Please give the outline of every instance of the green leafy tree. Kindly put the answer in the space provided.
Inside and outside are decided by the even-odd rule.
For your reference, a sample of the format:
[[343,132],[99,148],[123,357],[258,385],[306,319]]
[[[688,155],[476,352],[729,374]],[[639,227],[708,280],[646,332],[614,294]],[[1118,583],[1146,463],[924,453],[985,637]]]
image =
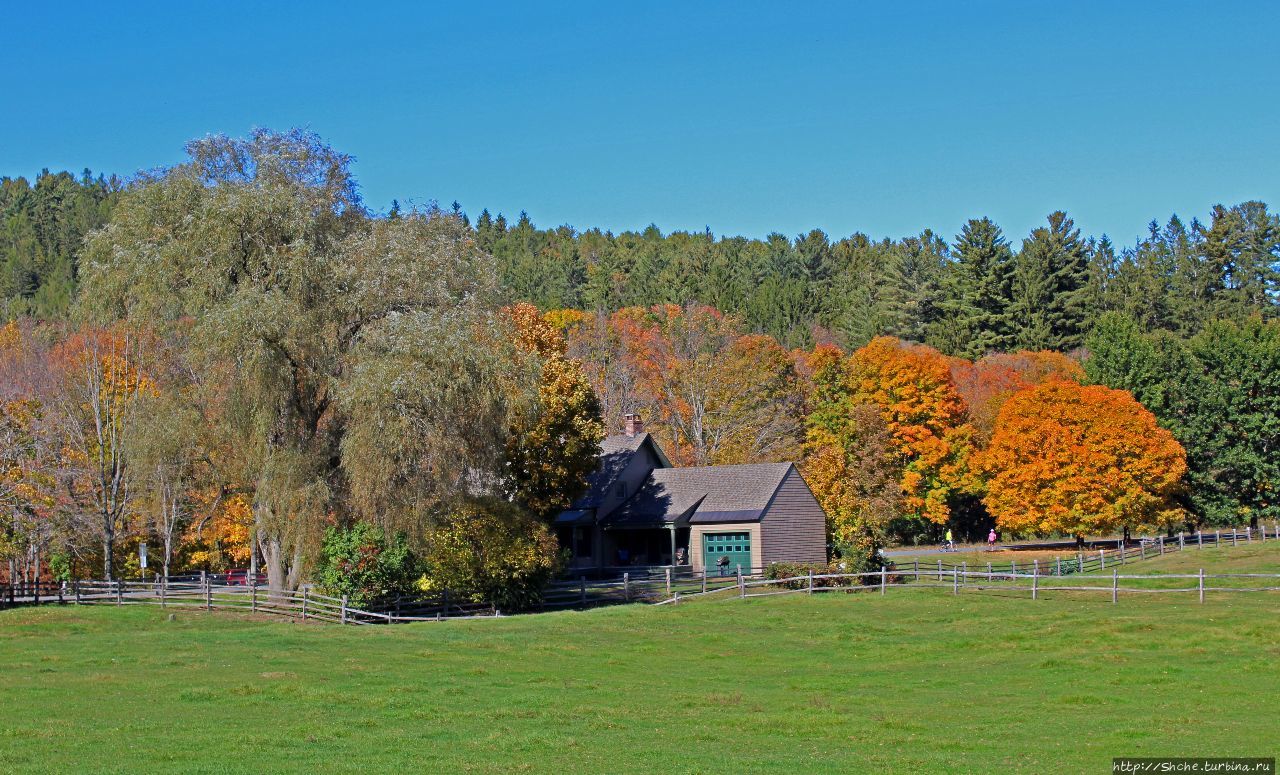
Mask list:
[[326,530],[316,579],[322,592],[331,596],[347,595],[350,605],[362,608],[394,596],[413,594],[421,573],[421,564],[410,548],[404,533],[388,535],[379,527],[361,521],[347,528],[332,527]]
[[502,452],[509,423],[513,359],[509,332],[497,315],[498,290],[494,265],[458,218],[433,211],[374,221],[367,217],[346,157],[309,133],[259,131],[246,140],[215,136],[188,143],[186,163],[143,177],[122,196],[111,226],[94,234],[88,245],[82,313],[163,330],[190,316],[191,364],[207,382],[221,382],[225,421],[232,427],[237,467],[253,496],[254,534],[273,588],[295,588],[319,546],[323,526],[336,516],[378,522],[385,528],[422,530],[439,504],[502,480]]

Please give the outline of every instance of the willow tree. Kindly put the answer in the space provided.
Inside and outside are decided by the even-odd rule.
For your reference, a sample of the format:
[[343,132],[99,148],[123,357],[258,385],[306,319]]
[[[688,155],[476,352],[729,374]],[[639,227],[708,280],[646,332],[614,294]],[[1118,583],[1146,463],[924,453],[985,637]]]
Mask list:
[[351,160],[306,132],[275,133],[261,129],[245,140],[213,135],[187,144],[187,162],[140,177],[123,193],[112,223],[89,239],[81,305],[84,316],[125,319],[158,330],[186,320],[191,368],[216,396],[216,413],[233,437],[237,472],[253,501],[256,540],[273,589],[295,588],[327,522],[360,518],[385,522],[422,520],[440,499],[487,488],[498,475],[511,403],[524,399],[512,384],[536,386],[536,379],[521,379],[524,360],[510,357],[510,337],[496,312],[498,293],[495,268],[460,219],[433,211],[375,221],[365,212],[349,169]]

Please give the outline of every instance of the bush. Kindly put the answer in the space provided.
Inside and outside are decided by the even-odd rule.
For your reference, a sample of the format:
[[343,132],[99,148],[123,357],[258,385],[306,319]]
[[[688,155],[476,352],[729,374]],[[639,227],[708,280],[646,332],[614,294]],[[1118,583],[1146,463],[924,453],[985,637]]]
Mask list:
[[381,528],[367,523],[357,523],[348,529],[329,528],[326,532],[322,549],[322,559],[318,574],[318,582],[322,592],[335,596],[347,595],[350,605],[364,607],[384,599],[413,592],[416,581],[421,572],[421,565],[409,548],[405,535],[397,534],[388,538]]
[[[837,559],[833,561],[833,565],[840,568],[839,573],[862,574],[879,573],[882,567],[890,571],[896,570],[896,565],[883,554],[883,534],[869,525],[856,532],[850,542],[838,544],[835,548]],[[860,578],[863,584],[879,584],[878,576],[864,576]],[[894,582],[900,581],[895,577],[890,580]]]
[[429,549],[424,559],[426,571],[422,586],[428,590],[447,589],[476,603],[492,603],[499,611],[512,612],[531,610],[541,605],[544,588],[561,568],[561,553],[556,538],[547,526],[512,503],[490,499],[466,503],[453,510],[429,536]]
[[[779,585],[788,589],[803,589],[808,587],[808,576],[811,571],[816,576],[844,573],[833,564],[817,563],[798,563],[776,562],[769,565],[765,570],[765,578],[773,580],[787,580]],[[814,588],[823,588],[841,586],[847,586],[851,580],[845,579],[815,578],[814,583]]]

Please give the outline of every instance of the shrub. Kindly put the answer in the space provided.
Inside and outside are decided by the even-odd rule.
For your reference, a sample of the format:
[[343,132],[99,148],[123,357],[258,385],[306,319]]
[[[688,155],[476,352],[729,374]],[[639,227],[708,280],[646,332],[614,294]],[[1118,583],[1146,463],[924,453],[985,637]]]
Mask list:
[[347,595],[351,606],[364,607],[383,599],[412,592],[421,571],[420,563],[411,551],[403,533],[388,537],[380,527],[361,522],[347,528],[329,528],[326,532],[322,549],[322,559],[317,578],[322,591],[333,596]]
[[541,604],[544,588],[560,569],[561,555],[557,540],[548,527],[512,503],[489,499],[466,503],[454,509],[429,536],[429,548],[424,559],[426,570],[423,585],[427,590],[447,589],[476,603],[490,602],[499,610],[510,612],[530,610]]
[[[788,589],[800,589],[807,588],[808,582],[808,576],[811,570],[814,576],[844,573],[832,564],[820,563],[799,563],[777,562],[769,565],[765,570],[765,578],[773,580],[786,580],[779,585]],[[822,588],[848,585],[849,579],[815,578],[814,583],[815,588]]]

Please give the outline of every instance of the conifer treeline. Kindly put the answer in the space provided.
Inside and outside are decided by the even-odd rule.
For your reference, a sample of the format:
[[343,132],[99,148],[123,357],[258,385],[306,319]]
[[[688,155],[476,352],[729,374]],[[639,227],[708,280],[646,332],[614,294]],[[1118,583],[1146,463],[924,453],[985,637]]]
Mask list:
[[[762,239],[678,231],[665,234],[656,226],[618,233],[562,226],[540,230],[523,212],[514,224],[484,210],[473,225],[478,243],[495,256],[510,302],[528,301],[544,309],[569,308],[607,312],[636,305],[703,303],[739,317],[750,331],[770,334],[787,346],[807,346],[827,337],[853,349],[883,334],[932,345],[948,354],[972,358],[993,351],[1077,349],[1104,312],[1119,312],[1146,330],[1192,336],[1214,319],[1243,320],[1255,311],[1272,318],[1280,301],[1280,219],[1259,201],[1212,208],[1208,224],[1171,217],[1164,226],[1152,220],[1147,235],[1132,246],[1118,248],[1106,237],[1086,237],[1065,212],[1052,213],[1045,224],[1018,241],[988,218],[971,219],[953,239],[929,230],[897,240],[872,238],[862,232],[834,240],[817,228],[793,239],[775,232]],[[122,184],[118,178],[43,171],[33,185],[23,178],[0,178],[0,310],[5,316],[62,317],[76,293],[78,254],[86,233],[108,222]]]
[[834,241],[818,229],[792,239],[775,232],[762,240],[685,232],[662,233],[655,225],[639,232],[537,228],[524,213],[512,225],[484,210],[473,224],[481,246],[494,254],[512,301],[529,301],[545,309],[566,307],[603,311],[662,303],[704,303],[740,317],[752,331],[770,334],[789,346],[806,346],[825,333],[854,348],[882,333],[932,345],[948,354],[974,358],[990,351],[1077,349],[1102,313],[1119,312],[1147,329],[1194,335],[1210,320],[1274,316],[1280,289],[1280,220],[1264,203],[1251,201],[1231,207],[1214,206],[1209,224],[1172,217],[1163,227],[1155,220],[1138,244],[1118,250],[1107,237],[1086,237],[1063,211],[1050,214],[1046,223],[1016,244],[990,218],[971,219],[951,242],[928,228],[916,237],[877,240],[860,233]]
[[75,294],[78,271],[78,257],[86,234],[107,223],[122,183],[116,177],[94,176],[86,168],[78,179],[69,172],[42,171],[33,185],[24,178],[0,178],[0,317],[9,318],[26,315],[42,318],[57,318],[65,314]]

